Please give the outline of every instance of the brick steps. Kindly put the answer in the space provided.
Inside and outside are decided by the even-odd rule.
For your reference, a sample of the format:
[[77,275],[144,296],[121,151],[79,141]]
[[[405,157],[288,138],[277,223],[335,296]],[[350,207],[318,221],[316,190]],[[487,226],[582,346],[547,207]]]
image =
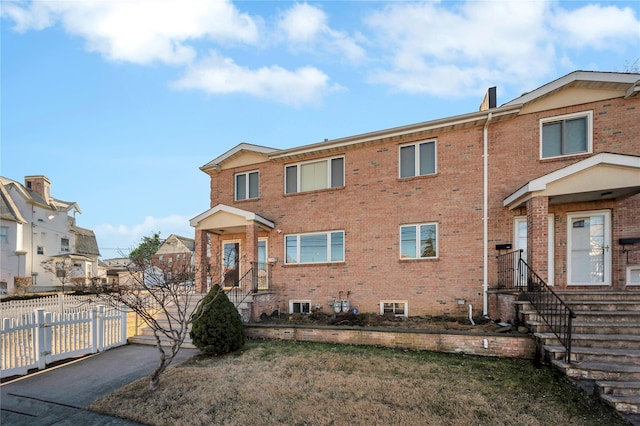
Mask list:
[[604,401],[623,413],[640,414],[640,291],[598,291],[594,290],[580,291],[558,290],[554,292],[576,313],[576,317],[572,322],[572,345],[570,362],[566,361],[566,351],[541,317],[528,302],[517,302],[520,317],[529,327],[540,342],[544,352],[544,358],[553,366],[568,376],[577,380],[590,380],[595,381],[594,393]]

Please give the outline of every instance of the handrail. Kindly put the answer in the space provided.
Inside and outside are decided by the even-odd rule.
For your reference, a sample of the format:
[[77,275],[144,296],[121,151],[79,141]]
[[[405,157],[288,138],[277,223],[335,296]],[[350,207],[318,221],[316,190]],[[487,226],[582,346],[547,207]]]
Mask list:
[[258,291],[268,290],[269,269],[267,263],[251,262],[252,267],[242,275],[239,279],[235,281],[234,286],[225,291],[237,308],[249,295],[257,292]]
[[521,286],[526,297],[560,342],[565,348],[565,361],[570,363],[571,357],[572,331],[572,321],[576,316],[572,309],[557,295],[537,273],[531,269],[524,259],[520,258],[518,263],[519,267],[519,272],[524,272],[524,274],[520,273],[517,275],[526,277],[526,286]]
[[571,359],[572,329],[572,320],[576,317],[573,311],[547,284],[536,272],[532,270],[522,256],[523,250],[516,250],[498,256],[498,279],[497,288],[503,290],[512,290],[520,292],[528,299],[538,314],[545,322],[559,341],[565,348],[565,359],[568,363]]
[[518,270],[519,261],[522,257],[523,250],[520,249],[497,256],[498,264],[498,289],[515,289],[523,285],[521,282],[521,274],[517,274]]

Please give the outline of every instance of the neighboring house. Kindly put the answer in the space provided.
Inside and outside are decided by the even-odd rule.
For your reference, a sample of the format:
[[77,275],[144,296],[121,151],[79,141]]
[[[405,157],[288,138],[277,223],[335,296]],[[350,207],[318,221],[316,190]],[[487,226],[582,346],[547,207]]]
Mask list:
[[29,291],[46,291],[59,288],[61,284],[57,277],[42,268],[42,262],[52,259],[70,258],[73,262],[75,277],[89,279],[98,275],[98,246],[93,231],[75,226],[75,213],[81,213],[78,203],[62,201],[51,196],[50,190],[51,182],[44,176],[25,176],[24,184],[0,176],[1,199],[1,213],[2,267],[0,281],[6,284],[8,292],[13,292],[16,282],[30,285]]
[[242,143],[201,167],[210,177],[210,209],[189,221],[195,229],[197,285],[205,288],[207,268],[226,271],[224,287],[243,285],[239,278],[250,274],[252,298],[247,314],[254,319],[277,310],[290,313],[349,309],[406,316],[431,315],[465,316],[470,304],[474,314],[492,315],[492,290],[499,286],[497,255],[521,248],[529,266],[554,288],[575,290],[640,289],[640,140],[640,74],[575,71],[498,107],[492,88],[480,111],[282,150]]
[[168,238],[164,240],[156,252],[152,257],[151,264],[156,267],[163,269],[171,269],[175,270],[184,268],[188,268],[192,265],[195,246],[195,239],[184,237],[171,234]]
[[106,284],[110,286],[116,286],[122,282],[126,281],[127,277],[130,275],[129,271],[133,267],[132,262],[130,258],[126,257],[118,258],[105,259],[101,262],[105,265],[106,273]]

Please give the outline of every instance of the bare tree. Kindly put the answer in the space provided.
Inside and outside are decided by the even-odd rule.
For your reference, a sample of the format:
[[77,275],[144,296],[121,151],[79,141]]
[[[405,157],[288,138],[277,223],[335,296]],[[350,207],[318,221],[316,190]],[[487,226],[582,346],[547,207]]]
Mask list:
[[55,276],[60,283],[63,293],[65,290],[65,285],[78,279],[85,276],[81,266],[75,262],[70,255],[63,255],[49,258],[49,259],[41,262],[41,267],[47,272]]
[[[159,356],[157,368],[149,375],[149,390],[154,391],[159,387],[160,377],[176,356],[188,335],[190,326],[195,319],[194,314],[201,304],[204,294],[196,291],[194,280],[197,272],[194,266],[177,263],[153,264],[148,256],[139,256],[131,260],[124,277],[120,278],[118,284],[109,287],[101,286],[92,288],[98,297],[113,307],[120,307],[124,306],[139,316],[153,332]],[[208,275],[214,279],[216,268],[208,268]]]

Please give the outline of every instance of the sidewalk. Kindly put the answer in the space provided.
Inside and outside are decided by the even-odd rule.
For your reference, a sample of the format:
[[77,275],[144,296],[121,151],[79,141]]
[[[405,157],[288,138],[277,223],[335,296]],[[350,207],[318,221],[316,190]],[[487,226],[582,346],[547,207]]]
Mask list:
[[[157,365],[158,353],[155,346],[139,345],[125,345],[66,364],[39,372],[11,382],[0,385],[0,401],[1,415],[0,422],[1,426],[18,425],[136,425],[136,423],[87,411],[86,407],[96,400],[138,379],[149,375]],[[182,348],[169,367],[170,368],[199,353],[197,349]]]

